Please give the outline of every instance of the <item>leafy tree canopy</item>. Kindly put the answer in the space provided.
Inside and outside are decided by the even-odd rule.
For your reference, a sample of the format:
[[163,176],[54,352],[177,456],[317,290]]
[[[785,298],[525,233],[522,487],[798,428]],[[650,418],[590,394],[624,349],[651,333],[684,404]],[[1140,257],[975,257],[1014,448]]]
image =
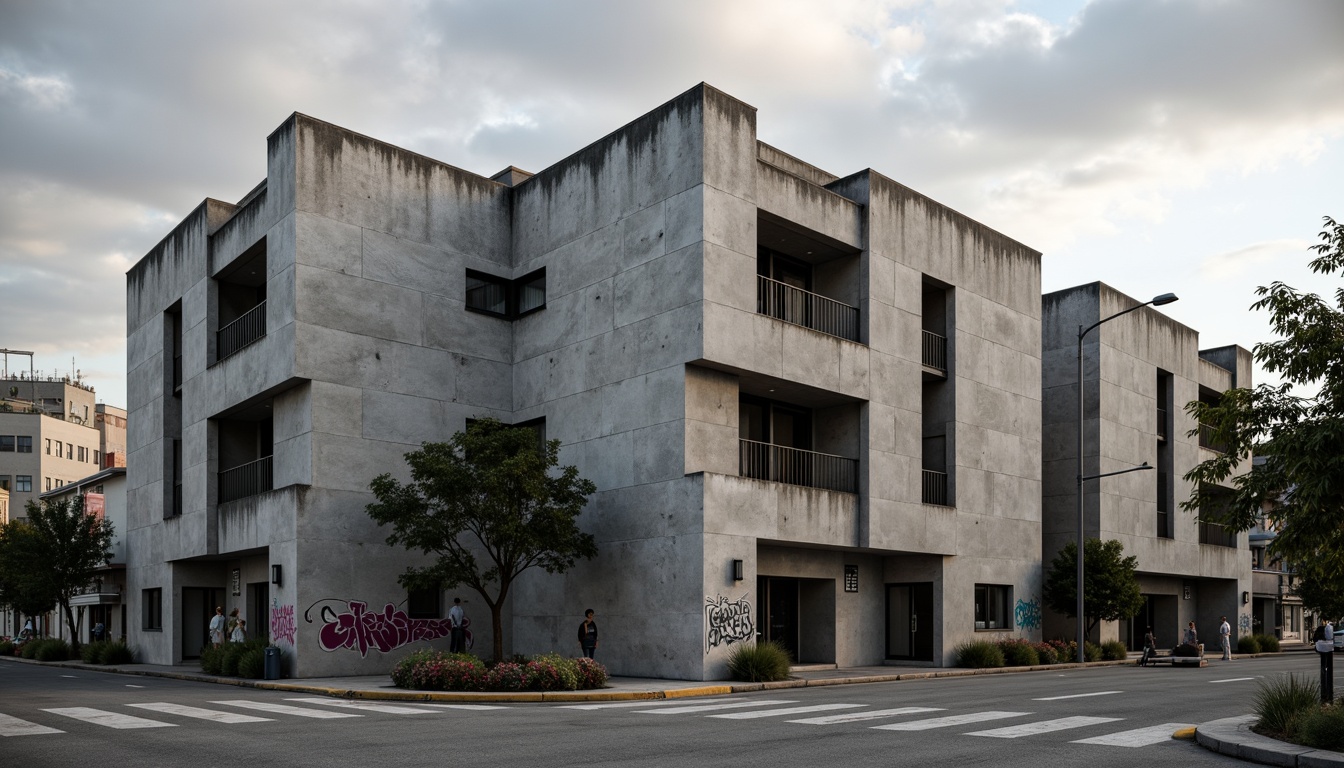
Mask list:
[[[1237,531],[1249,530],[1263,514],[1278,534],[1270,548],[1272,554],[1313,572],[1325,586],[1344,591],[1344,287],[1328,299],[1277,282],[1256,289],[1259,298],[1250,308],[1269,311],[1271,329],[1279,340],[1255,345],[1253,358],[1268,372],[1279,374],[1284,383],[1231,390],[1216,404],[1191,402],[1185,410],[1212,430],[1212,438],[1227,445],[1225,452],[1200,464],[1184,476],[1195,488],[1182,508]],[[1318,255],[1308,264],[1315,274],[1344,276],[1344,226],[1326,216],[1320,244],[1311,247]],[[1263,458],[1253,471],[1234,474],[1252,456]]]
[[47,612],[56,607],[55,593],[51,586],[49,575],[41,559],[41,546],[35,530],[26,520],[14,520],[0,527],[0,605],[8,606],[24,615],[33,616]]
[[[1086,634],[1090,636],[1100,620],[1111,621],[1132,617],[1143,607],[1143,600],[1136,574],[1137,558],[1133,556],[1125,557],[1122,543],[1117,540],[1106,540],[1087,538],[1084,549],[1084,616],[1086,624]],[[1070,541],[1053,559],[1048,570],[1043,596],[1045,603],[1051,610],[1072,618],[1076,617],[1077,545]]]
[[385,473],[369,484],[378,501],[367,506],[367,512],[378,524],[393,526],[387,543],[436,556],[429,565],[410,569],[398,579],[407,589],[468,587],[480,594],[491,610],[495,660],[502,659],[502,607],[515,578],[524,571],[538,566],[550,573],[563,573],[581,559],[591,559],[598,552],[593,536],[580,531],[575,520],[596,488],[570,465],[552,473],[558,466],[559,440],[540,443],[536,431],[504,425],[493,419],[474,421],[445,443],[428,443],[405,455],[413,479],[404,485]]

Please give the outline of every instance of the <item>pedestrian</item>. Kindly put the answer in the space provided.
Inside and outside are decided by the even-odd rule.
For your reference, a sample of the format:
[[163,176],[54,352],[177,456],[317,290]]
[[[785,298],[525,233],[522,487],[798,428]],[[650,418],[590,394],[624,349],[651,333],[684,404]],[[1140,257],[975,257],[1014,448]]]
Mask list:
[[232,633],[239,623],[239,608],[235,607],[229,614],[226,626],[226,634],[231,637]]
[[1156,654],[1156,640],[1153,628],[1148,626],[1144,639],[1144,643],[1143,654],[1138,666],[1146,666],[1150,658],[1153,658]]
[[34,631],[32,618],[27,619],[24,627],[21,633],[22,638],[26,641],[32,639],[34,635]]
[[1226,616],[1222,616],[1219,631],[1220,642],[1222,651],[1222,660],[1227,661],[1232,661],[1230,640],[1231,632],[1231,628]]
[[246,637],[245,620],[238,619],[231,633],[230,642],[235,643],[242,643],[246,641]]
[[1321,667],[1320,689],[1322,702],[1332,702],[1334,698],[1333,681],[1334,629],[1331,622],[1323,618],[1313,637],[1315,642],[1314,647],[1320,659]]
[[92,639],[96,642],[100,642],[104,639],[105,627],[104,622],[100,621],[92,628]]
[[585,618],[578,629],[578,639],[584,656],[590,659],[594,658],[595,651],[598,645],[598,629],[594,617],[594,610],[590,608],[585,611]]
[[1194,647],[1198,647],[1198,639],[1195,621],[1190,621],[1187,628],[1184,633],[1182,643]]
[[453,605],[448,612],[448,617],[450,621],[450,653],[465,653],[465,615],[460,598],[454,597]]
[[217,606],[215,614],[210,621],[208,627],[209,642],[216,648],[222,647],[225,640],[225,634],[227,622],[224,614],[224,610],[222,606]]

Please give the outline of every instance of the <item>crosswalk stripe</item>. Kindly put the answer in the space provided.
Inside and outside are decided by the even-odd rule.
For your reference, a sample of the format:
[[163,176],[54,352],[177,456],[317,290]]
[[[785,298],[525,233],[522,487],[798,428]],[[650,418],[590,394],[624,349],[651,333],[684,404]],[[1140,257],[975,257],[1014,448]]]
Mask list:
[[174,723],[169,723],[85,707],[43,709],[44,711],[101,726],[117,729],[137,729],[167,727],[176,727]]
[[363,716],[354,713],[334,712],[327,710],[318,710],[268,702],[241,700],[226,700],[222,701],[212,701],[211,703],[248,709],[320,719],[328,719],[358,717]]
[[999,738],[1017,738],[1117,721],[1121,718],[1079,716],[1069,717],[969,733],[965,735]]
[[164,702],[152,702],[150,703],[132,703],[127,706],[174,715],[229,724],[252,722],[271,722],[271,719],[236,713],[213,710]]
[[350,701],[325,699],[317,697],[305,697],[301,698],[287,698],[288,701],[378,712],[389,714],[442,714],[440,710],[430,709],[365,701]]
[[846,713],[842,714],[786,721],[792,723],[826,725],[860,721],[910,714],[915,714],[938,711],[945,711],[944,708],[918,707],[904,707],[892,709]]
[[54,733],[65,733],[60,730],[22,720],[8,715],[0,714],[0,736],[4,737],[47,734]]
[[[592,710],[624,708],[652,707],[678,705],[685,706],[685,699],[667,699],[665,700],[653,700],[610,702],[591,704],[563,705],[557,708],[583,710]],[[697,703],[715,703],[725,701],[724,699],[696,699]]]
[[1032,714],[1028,712],[986,711],[984,712],[972,713],[900,723],[872,726],[875,729],[899,731],[918,731],[1014,717],[1026,716]]
[[641,710],[637,713],[658,714],[688,714],[725,709],[735,709],[749,707],[768,706],[797,703],[797,700],[760,700],[752,701],[712,704],[700,704],[660,709]]
[[867,705],[857,704],[834,703],[781,709],[708,715],[712,718],[735,719],[753,719],[769,717],[782,716],[832,710],[857,708]]
[[1140,747],[1170,741],[1174,731],[1194,725],[1186,723],[1167,723],[1159,725],[1119,732],[1102,736],[1078,740],[1070,743],[1102,745],[1124,747]]
[[1101,691],[1078,694],[1039,698],[1035,698],[1034,701],[1054,701],[1096,696],[1109,695],[1123,693],[1123,691]]
[[1257,678],[1251,677],[1240,677],[1242,678],[1223,679],[1219,680],[1215,680],[1207,681],[1211,684],[1224,683],[1230,682],[1249,681]]

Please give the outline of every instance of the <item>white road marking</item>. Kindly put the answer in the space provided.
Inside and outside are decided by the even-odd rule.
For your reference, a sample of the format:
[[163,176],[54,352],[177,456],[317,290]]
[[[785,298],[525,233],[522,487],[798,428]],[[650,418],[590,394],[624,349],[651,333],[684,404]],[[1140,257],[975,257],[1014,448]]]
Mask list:
[[1166,723],[1159,725],[1119,732],[1107,735],[1074,741],[1070,743],[1102,745],[1124,747],[1142,747],[1165,742],[1171,740],[1173,732],[1182,728],[1192,727],[1194,724],[1180,723]]
[[1210,683],[1223,683],[1230,682],[1247,681],[1257,679],[1253,677],[1242,677],[1240,678],[1235,678],[1219,680],[1207,681]]
[[835,703],[770,710],[711,715],[707,717],[729,719],[751,719],[809,713],[813,712],[859,708],[867,705],[857,704]]
[[65,733],[58,729],[39,725],[6,715],[0,714],[0,736],[4,737],[47,734],[54,733]]
[[479,711],[505,709],[511,708],[503,705],[458,704],[445,704],[416,702],[413,706],[422,707],[429,707],[441,709]]
[[229,712],[225,712],[189,706],[163,702],[152,702],[150,703],[132,703],[127,706],[174,715],[223,723],[268,722],[272,719]]
[[358,717],[363,716],[357,714],[305,708],[273,703],[243,700],[227,700],[223,701],[215,701],[211,703],[248,709],[320,719],[328,719]]
[[125,684],[127,685],[124,687],[132,688],[141,689],[145,688],[145,686],[129,684]]
[[797,700],[760,700],[756,701],[742,701],[729,703],[707,704],[700,704],[667,708],[665,709],[641,710],[637,713],[660,714],[684,714],[695,713],[725,709],[734,709],[750,707],[758,707],[797,703]]
[[940,711],[945,711],[944,708],[918,707],[903,707],[903,708],[847,713],[843,714],[793,720],[786,722],[819,725],[826,725],[861,721],[901,715]]
[[441,710],[365,701],[354,701],[326,699],[318,697],[306,697],[304,698],[287,698],[288,701],[378,712],[389,714],[441,714]]
[[[594,710],[614,708],[631,708],[679,705],[684,707],[687,703],[685,699],[666,699],[662,700],[652,700],[608,702],[592,704],[563,705],[557,708],[584,710]],[[696,699],[696,703],[713,703],[725,701],[724,699]]]
[[174,724],[90,708],[81,707],[44,709],[43,711],[102,726],[117,729],[135,729],[169,727],[176,727]]
[[1121,718],[1075,716],[983,731],[973,732],[965,735],[999,738],[1017,738],[1118,721]]
[[1123,693],[1123,691],[1102,691],[1096,692],[1041,698],[1035,698],[1034,701],[1053,701],[1089,697],[1116,694]]
[[918,731],[973,723],[992,720],[1026,716],[1033,714],[1028,712],[986,711],[973,713],[877,726],[871,726],[875,729],[899,731]]
[[76,679],[77,676],[71,675],[61,675],[62,678]]

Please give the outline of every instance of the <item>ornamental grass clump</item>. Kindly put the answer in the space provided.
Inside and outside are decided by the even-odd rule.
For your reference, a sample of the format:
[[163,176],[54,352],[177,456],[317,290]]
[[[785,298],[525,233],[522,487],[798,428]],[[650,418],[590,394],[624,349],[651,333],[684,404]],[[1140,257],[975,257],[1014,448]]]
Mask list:
[[264,676],[264,661],[265,657],[263,648],[250,648],[245,650],[238,660],[238,675],[243,678],[260,679]]
[[1084,660],[1087,662],[1094,662],[1103,660],[1103,651],[1101,647],[1087,640],[1084,645]]
[[1300,714],[1297,720],[1297,740],[1300,744],[1317,749],[1337,751],[1344,751],[1344,703],[1337,702],[1332,705],[1321,706]]
[[15,648],[15,644],[9,640],[0,641],[0,656],[10,656],[14,654]]
[[1259,634],[1254,636],[1260,646],[1260,653],[1278,653],[1281,651],[1279,639],[1272,635]]
[[992,642],[980,640],[966,642],[956,647],[954,651],[957,666],[968,668],[995,668],[1005,666],[1005,655],[998,645]]
[[1036,666],[1041,663],[1040,656],[1033,644],[1029,641],[1024,639],[1010,639],[1000,641],[998,645],[1006,665],[1011,667]]
[[67,641],[57,639],[42,640],[34,650],[33,658],[39,661],[47,662],[68,660],[73,652]]
[[88,664],[99,664],[103,663],[102,659],[105,647],[107,645],[107,641],[96,641],[83,644],[80,648],[79,652],[81,661]]
[[1257,636],[1244,635],[1238,638],[1237,645],[1237,652],[1240,654],[1257,654],[1261,652],[1261,646]]
[[789,679],[789,671],[792,661],[789,651],[775,641],[760,643],[745,643],[735,644],[727,660],[729,673],[734,679],[749,682],[771,682]]
[[128,644],[123,641],[117,641],[113,642],[107,642],[102,649],[99,663],[111,665],[118,665],[134,663],[134,651]]
[[1300,717],[1318,707],[1320,699],[1320,689],[1317,682],[1306,676],[1289,675],[1262,682],[1254,697],[1254,711],[1259,717],[1255,730],[1266,734],[1292,740]]
[[1101,647],[1101,655],[1103,660],[1110,661],[1118,661],[1127,659],[1128,651],[1127,647],[1124,642],[1117,640],[1104,642]]

